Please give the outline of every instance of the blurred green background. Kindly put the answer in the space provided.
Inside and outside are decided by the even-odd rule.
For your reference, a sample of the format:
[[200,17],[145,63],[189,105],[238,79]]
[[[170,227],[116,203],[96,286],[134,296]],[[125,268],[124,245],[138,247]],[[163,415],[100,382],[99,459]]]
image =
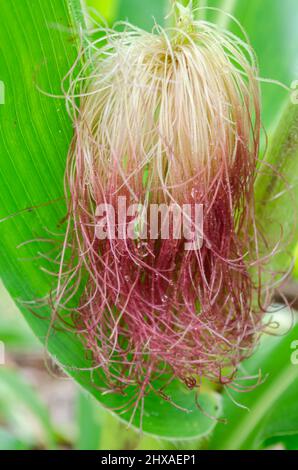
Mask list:
[[[298,449],[298,366],[295,362],[295,342],[298,338],[297,326],[289,332],[291,324],[291,315],[287,308],[277,308],[273,315],[279,323],[279,329],[273,330],[265,337],[255,356],[243,365],[243,374],[249,373],[256,379],[260,369],[270,377],[255,390],[246,394],[228,392],[223,394],[223,416],[229,420],[227,425],[215,422],[213,433],[199,440],[167,441],[154,437],[140,435],[106,411],[85,391],[64,374],[50,358],[45,358],[44,350],[30,329],[2,284],[0,288],[0,340],[4,346],[4,364],[0,365],[0,449],[68,449],[141,449],[224,448],[279,448]],[[209,0],[199,4],[222,9],[236,16],[246,29],[259,58],[262,77],[278,80],[289,86],[298,78],[298,11],[297,0]],[[165,0],[87,0],[91,22],[99,18],[93,9],[98,10],[110,24],[118,20],[128,20],[149,31],[155,20],[162,23],[169,7],[169,2]],[[262,88],[263,94],[263,121],[270,138],[289,99],[288,92],[274,84],[263,84]],[[297,307],[298,286],[294,277],[298,278],[298,262],[293,277],[283,287],[282,293],[276,293],[276,301],[280,303],[286,299]],[[206,10],[206,17],[237,30],[226,16],[216,10]],[[298,260],[298,247],[295,254]]]

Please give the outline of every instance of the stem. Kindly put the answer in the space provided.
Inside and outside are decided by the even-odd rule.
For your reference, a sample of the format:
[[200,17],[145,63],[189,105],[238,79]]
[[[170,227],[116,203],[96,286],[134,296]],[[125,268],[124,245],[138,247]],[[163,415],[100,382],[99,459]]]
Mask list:
[[[178,14],[177,3],[181,5],[186,8],[191,6],[191,10],[194,12],[193,15],[195,20],[203,19],[205,15],[205,14],[204,10],[198,9],[199,8],[205,7],[207,4],[207,0],[169,0],[169,4],[167,14],[169,14],[169,12]],[[176,21],[175,14],[171,14],[169,18],[168,25],[169,27],[176,23]]]

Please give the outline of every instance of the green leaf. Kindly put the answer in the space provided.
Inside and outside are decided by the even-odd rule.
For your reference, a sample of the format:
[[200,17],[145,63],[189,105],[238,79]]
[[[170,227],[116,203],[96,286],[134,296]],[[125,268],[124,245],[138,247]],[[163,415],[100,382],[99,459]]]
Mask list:
[[76,420],[78,436],[76,443],[76,448],[79,450],[94,450],[99,449],[100,440],[103,429],[102,428],[102,420],[101,411],[98,407],[95,400],[90,395],[83,391],[79,391],[77,396],[76,405]]
[[6,352],[13,350],[13,351],[36,350],[40,349],[40,344],[20,314],[19,310],[14,303],[0,280],[0,341],[4,344]]
[[[271,437],[298,433],[298,405],[297,401],[298,387],[298,368],[294,343],[298,338],[298,325],[288,335],[281,337],[273,337],[265,336],[258,350],[253,357],[243,363],[242,376],[257,375],[261,370],[264,381],[252,390],[244,393],[234,392],[224,393],[224,415],[228,421],[227,425],[219,422],[209,443],[209,449],[255,449],[261,447],[264,442]],[[237,403],[248,409],[240,408],[230,398],[229,393]],[[245,384],[252,384],[252,381],[246,381]]]
[[[281,2],[280,0],[244,0],[236,2],[235,15],[243,25],[249,36],[252,44],[257,54],[260,67],[260,73],[261,77],[279,81],[289,87],[294,79],[298,79],[298,53],[297,49],[298,39],[298,12],[296,0],[285,0]],[[274,84],[262,84],[262,118],[267,132],[273,124],[274,125],[284,104],[288,99],[289,93],[281,88]]]
[[293,435],[278,437],[273,440],[276,442],[281,442],[287,450],[298,450],[298,434],[294,435]]
[[[63,199],[63,178],[67,153],[72,135],[72,125],[65,111],[64,102],[45,95],[38,90],[59,94],[61,81],[77,56],[77,39],[70,29],[75,28],[75,21],[81,22],[80,2],[76,0],[69,1],[53,0],[46,2],[39,0],[12,0],[1,4],[0,42],[1,46],[0,67],[1,78],[5,85],[6,104],[0,107],[1,128],[0,133],[0,152],[3,163],[0,178],[1,188],[0,201],[1,205],[0,244],[1,253],[0,270],[4,284],[14,299],[32,301],[46,295],[56,280],[40,269],[52,269],[51,264],[38,255],[53,247],[52,241],[57,239],[52,233],[63,232],[58,225],[66,211]],[[168,392],[174,402],[190,411],[188,414],[176,408],[153,393],[146,398],[143,428],[145,432],[175,439],[191,438],[207,434],[215,426],[215,420],[207,417],[195,406],[195,393],[187,391],[175,381]],[[78,370],[92,366],[86,358],[84,349],[77,336],[61,331],[52,331],[48,343],[49,351],[66,370],[72,376],[101,403],[112,408],[118,407],[128,400],[132,391],[124,398],[117,395],[104,395],[95,387],[103,384],[91,382],[91,372]],[[18,300],[18,304],[27,321],[40,340],[45,344],[49,328],[49,320],[39,318],[26,308],[23,301]],[[217,394],[206,392],[200,395],[200,404],[206,412],[216,417],[220,412],[220,401]],[[120,417],[129,422],[131,411]],[[139,427],[140,417],[137,413],[133,422]],[[43,311],[43,315],[47,314],[49,319],[50,311]],[[33,242],[34,239],[43,239],[43,242]],[[19,248],[19,244],[32,241]]]
[[293,276],[297,281],[298,277],[298,245],[296,245],[294,252],[294,260],[295,264],[293,274]]
[[270,145],[265,160],[265,164],[261,166],[261,172],[256,182],[255,188],[258,216],[259,220],[266,221],[266,235],[270,240],[272,247],[278,244],[281,238],[283,243],[279,247],[280,252],[273,256],[270,262],[271,268],[276,271],[286,271],[290,265],[297,238],[295,230],[297,221],[298,181],[298,106],[289,102],[285,108],[275,132],[270,141]]

